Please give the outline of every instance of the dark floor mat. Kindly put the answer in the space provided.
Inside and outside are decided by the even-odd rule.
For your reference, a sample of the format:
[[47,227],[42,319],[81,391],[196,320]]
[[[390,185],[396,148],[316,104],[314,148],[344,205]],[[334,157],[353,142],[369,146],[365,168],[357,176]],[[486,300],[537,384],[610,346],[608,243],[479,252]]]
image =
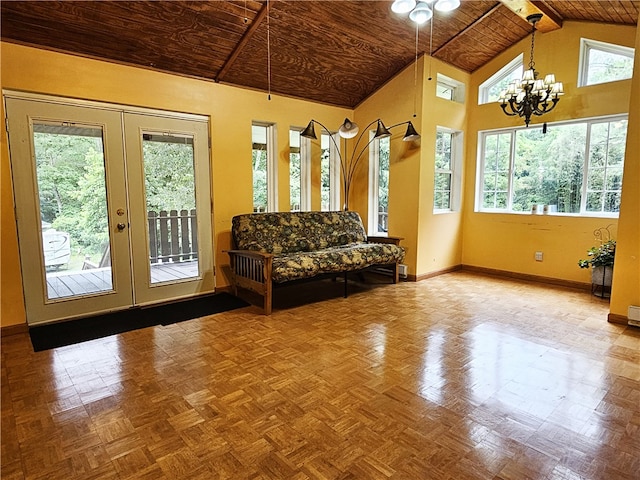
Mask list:
[[247,306],[247,302],[227,293],[212,294],[178,302],[143,308],[137,308],[48,325],[31,327],[29,332],[34,351],[40,351],[82,342],[155,325],[168,325],[187,320]]

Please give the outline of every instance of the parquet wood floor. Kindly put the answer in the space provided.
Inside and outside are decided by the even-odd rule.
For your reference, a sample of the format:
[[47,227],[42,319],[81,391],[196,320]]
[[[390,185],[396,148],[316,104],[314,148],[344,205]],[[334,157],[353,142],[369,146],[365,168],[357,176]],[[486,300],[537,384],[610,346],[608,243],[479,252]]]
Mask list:
[[640,330],[607,323],[608,303],[586,292],[459,272],[417,282],[394,285],[354,286],[348,299],[342,299],[340,283],[315,283],[276,291],[274,314],[265,317],[255,306],[172,325],[138,330],[82,344],[34,353],[26,334],[2,338],[1,479],[458,479],[640,479]]

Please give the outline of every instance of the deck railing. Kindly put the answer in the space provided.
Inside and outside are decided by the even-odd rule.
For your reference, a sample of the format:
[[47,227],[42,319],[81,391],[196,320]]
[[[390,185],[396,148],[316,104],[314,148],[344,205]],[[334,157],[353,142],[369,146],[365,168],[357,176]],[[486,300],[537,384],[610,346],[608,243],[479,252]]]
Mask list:
[[150,257],[151,263],[179,262],[197,259],[198,246],[197,241],[197,222],[195,209],[188,210],[184,209],[178,212],[177,210],[154,212],[156,211],[148,211],[148,218]]
[[389,207],[379,206],[378,215],[378,231],[381,232],[388,232],[388,208]]

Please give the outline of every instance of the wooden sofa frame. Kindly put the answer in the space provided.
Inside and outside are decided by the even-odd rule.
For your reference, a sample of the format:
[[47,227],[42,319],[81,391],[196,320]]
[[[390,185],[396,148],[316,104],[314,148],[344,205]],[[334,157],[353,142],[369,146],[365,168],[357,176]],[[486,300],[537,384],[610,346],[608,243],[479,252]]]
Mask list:
[[[229,254],[232,277],[232,287],[234,296],[238,296],[238,288],[246,289],[254,292],[263,297],[263,310],[266,315],[270,315],[272,311],[272,299],[274,283],[271,276],[272,272],[272,263],[274,255],[270,253],[264,253],[256,251],[231,249],[225,252]],[[398,245],[402,239],[401,237],[386,237],[372,236],[367,238],[367,243],[387,243]],[[392,280],[394,284],[399,282],[399,269],[397,263],[387,265],[392,267]],[[348,272],[344,270],[345,280],[345,299],[347,295],[346,276]]]

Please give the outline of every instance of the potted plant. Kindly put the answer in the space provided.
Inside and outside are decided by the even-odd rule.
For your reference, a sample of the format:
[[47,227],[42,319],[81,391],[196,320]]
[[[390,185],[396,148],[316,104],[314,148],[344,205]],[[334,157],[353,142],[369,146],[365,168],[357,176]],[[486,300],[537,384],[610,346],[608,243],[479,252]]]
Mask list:
[[595,291],[597,287],[601,287],[600,291],[603,297],[606,287],[611,287],[613,269],[616,247],[616,240],[610,239],[600,242],[600,245],[591,247],[587,252],[588,258],[579,260],[578,264],[580,268],[587,268],[592,267],[591,278],[592,276],[592,291]]

